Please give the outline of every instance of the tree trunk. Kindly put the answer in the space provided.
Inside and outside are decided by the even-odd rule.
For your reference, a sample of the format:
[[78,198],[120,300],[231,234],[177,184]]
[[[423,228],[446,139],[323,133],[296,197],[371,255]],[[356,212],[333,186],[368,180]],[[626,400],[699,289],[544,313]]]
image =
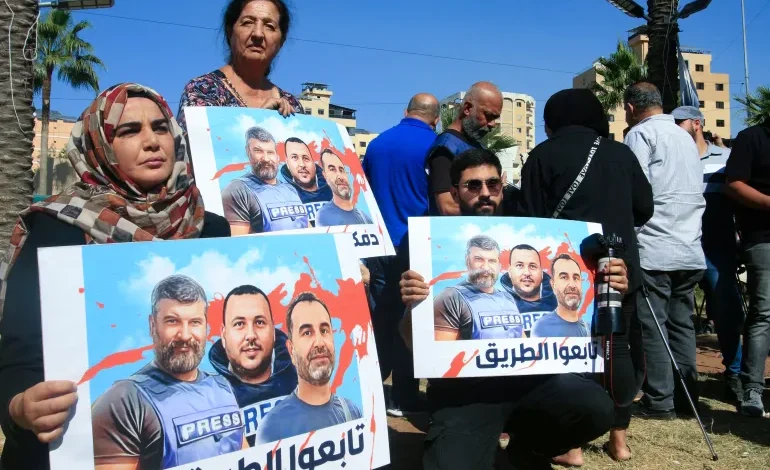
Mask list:
[[39,192],[47,196],[52,194],[52,157],[49,153],[48,140],[50,117],[50,104],[53,69],[51,66],[46,72],[46,77],[43,82],[42,89],[41,135],[41,149],[39,163],[39,181],[38,188]]
[[[24,59],[23,49],[28,33],[27,48],[33,47],[36,42],[36,29],[32,27],[38,12],[38,0],[8,0],[8,5],[13,11],[13,22],[11,26],[12,13],[4,3],[0,9],[0,24],[5,32],[11,24],[10,47],[3,41],[3,47],[0,47],[0,72],[0,100],[0,263],[7,261],[6,257],[9,244],[9,238],[17,219],[17,215],[31,203],[33,188],[32,158],[34,133],[33,102],[33,63]],[[12,65],[12,74],[7,73]]]
[[661,93],[665,112],[669,113],[677,107],[679,87],[678,72],[678,25],[676,21],[671,22],[671,15],[678,13],[678,0],[648,0],[648,10],[650,19],[648,23],[649,45],[649,50],[647,58],[649,70],[649,81],[658,87]]

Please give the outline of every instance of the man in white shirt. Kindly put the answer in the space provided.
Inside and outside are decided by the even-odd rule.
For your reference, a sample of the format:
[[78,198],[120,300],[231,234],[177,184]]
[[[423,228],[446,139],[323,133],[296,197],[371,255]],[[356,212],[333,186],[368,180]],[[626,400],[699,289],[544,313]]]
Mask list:
[[[650,292],[650,300],[659,324],[665,333],[674,356],[685,377],[689,391],[697,403],[696,339],[694,327],[691,317],[694,311],[693,288],[700,280],[706,267],[701,241],[701,227],[705,204],[702,189],[703,176],[698,150],[692,137],[676,124],[672,116],[663,114],[661,93],[651,83],[641,82],[627,88],[624,97],[627,122],[631,128],[624,141],[634,152],[652,187],[655,211],[653,217],[637,232],[644,287]],[[646,364],[646,379],[642,389],[644,393],[640,406],[635,407],[634,415],[644,418],[661,419],[674,419],[677,411],[686,414],[689,410],[685,396],[675,393],[674,371],[647,304],[643,296],[638,296],[637,312],[641,325]]]

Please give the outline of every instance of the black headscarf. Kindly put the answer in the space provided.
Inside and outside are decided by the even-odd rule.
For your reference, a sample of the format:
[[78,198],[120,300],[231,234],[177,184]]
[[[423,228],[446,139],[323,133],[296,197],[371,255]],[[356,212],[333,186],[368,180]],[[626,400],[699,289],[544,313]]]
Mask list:
[[607,117],[600,102],[593,92],[587,89],[565,89],[554,94],[547,102],[544,109],[544,118],[546,126],[554,133],[563,127],[574,125],[584,126],[594,130],[603,137],[609,138],[609,125]]

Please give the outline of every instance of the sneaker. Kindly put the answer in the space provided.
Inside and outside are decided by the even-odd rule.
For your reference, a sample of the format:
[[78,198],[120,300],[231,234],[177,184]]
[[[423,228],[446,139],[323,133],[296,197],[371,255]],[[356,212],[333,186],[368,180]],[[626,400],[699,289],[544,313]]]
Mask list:
[[410,408],[398,406],[392,403],[386,408],[386,412],[388,416],[401,418],[426,413],[428,408],[421,403],[417,406],[409,407]]
[[764,411],[762,397],[762,390],[751,388],[744,391],[740,411],[744,416],[759,417],[764,417]]
[[499,447],[503,450],[505,450],[508,446],[510,442],[510,435],[507,433],[501,433],[501,434],[498,441],[499,445]]
[[632,404],[631,410],[632,416],[643,419],[664,420],[673,420],[678,418],[674,409],[666,410],[654,410],[637,402]]
[[732,403],[738,403],[742,400],[743,396],[743,388],[742,383],[739,376],[735,375],[728,375],[725,379],[725,387],[724,391],[725,399]]

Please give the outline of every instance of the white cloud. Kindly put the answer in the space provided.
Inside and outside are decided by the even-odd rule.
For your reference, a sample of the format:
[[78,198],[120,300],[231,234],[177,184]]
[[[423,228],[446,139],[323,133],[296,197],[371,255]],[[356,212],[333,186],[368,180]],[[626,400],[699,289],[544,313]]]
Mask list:
[[315,132],[305,131],[300,126],[299,120],[288,120],[276,117],[270,117],[260,122],[246,114],[241,114],[237,119],[232,131],[241,139],[243,139],[247,130],[252,127],[257,126],[261,127],[269,132],[279,141],[284,141],[290,137],[296,137],[308,144],[315,142],[319,147],[325,135]]
[[472,224],[466,224],[461,226],[459,232],[454,238],[464,243],[472,237],[480,234],[484,234],[489,236],[496,240],[500,245],[502,249],[509,249],[519,244],[529,244],[538,250],[542,250],[547,247],[551,247],[551,252],[554,253],[560,244],[567,240],[561,239],[557,239],[552,236],[541,236],[536,233],[537,230],[534,224],[529,224],[517,230],[512,224],[499,224],[491,226],[488,230],[484,231],[478,225]]
[[300,274],[287,266],[280,266],[275,269],[260,264],[262,256],[259,250],[253,249],[244,253],[235,261],[216,251],[207,251],[193,257],[187,266],[176,267],[171,260],[153,255],[138,263],[139,270],[129,281],[126,286],[129,294],[149,301],[152,289],[159,281],[172,274],[181,274],[189,276],[204,287],[210,299],[217,293],[223,295],[239,285],[252,284],[268,292],[282,282],[291,287]]

